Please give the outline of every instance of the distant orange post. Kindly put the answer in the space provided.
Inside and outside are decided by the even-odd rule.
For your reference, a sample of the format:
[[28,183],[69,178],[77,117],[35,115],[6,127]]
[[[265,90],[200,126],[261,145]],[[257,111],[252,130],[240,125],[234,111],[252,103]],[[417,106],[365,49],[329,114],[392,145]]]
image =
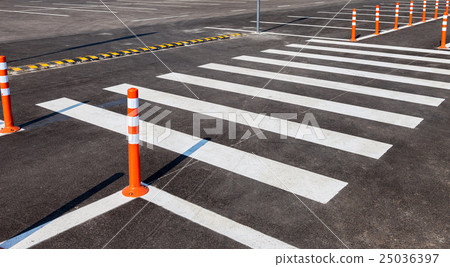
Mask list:
[[425,22],[426,20],[426,0],[424,0],[423,5],[423,11],[422,18],[422,22]]
[[445,13],[447,13],[448,15],[449,7],[449,0],[446,0],[446,9]]
[[375,27],[375,31],[374,35],[378,35],[380,34],[379,31],[379,14],[380,16],[379,12],[380,8],[379,10],[379,5],[377,5],[376,8]]
[[7,133],[13,133],[19,131],[20,127],[14,125],[11,103],[10,94],[8,75],[6,59],[5,56],[0,56],[0,82],[1,96],[3,109],[4,121],[5,127],[0,130],[0,133],[6,134]]
[[438,12],[439,4],[439,0],[436,0],[435,9],[434,19],[437,19],[438,17]]
[[352,16],[352,35],[350,41],[357,41],[356,38],[356,9],[353,9]]
[[407,25],[412,26],[414,25],[412,23],[413,19],[413,11],[414,3],[412,0],[410,3],[410,7],[409,20],[409,24]]
[[447,23],[448,13],[444,13],[443,18],[442,30],[441,43],[440,49],[448,49],[446,45],[447,26]]
[[127,92],[127,106],[128,114],[127,118],[128,122],[128,129],[129,173],[129,186],[122,190],[122,195],[129,197],[139,197],[145,195],[149,191],[148,187],[144,186],[141,182],[140,165],[140,157],[139,144],[140,140],[139,135],[139,113],[138,108],[139,106],[138,89],[134,88],[130,88]]
[[394,29],[397,30],[398,30],[399,14],[399,3],[396,3],[395,16],[395,22]]

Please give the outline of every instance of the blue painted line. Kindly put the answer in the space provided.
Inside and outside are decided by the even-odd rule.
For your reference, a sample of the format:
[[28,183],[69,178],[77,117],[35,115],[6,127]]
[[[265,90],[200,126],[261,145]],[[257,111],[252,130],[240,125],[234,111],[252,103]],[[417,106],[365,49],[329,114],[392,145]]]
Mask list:
[[48,222],[30,230],[12,238],[6,241],[1,244],[0,245],[3,249],[8,249],[12,247],[26,238],[35,232],[39,230],[46,225],[52,221],[50,221]]
[[191,155],[205,144],[209,141],[206,139],[202,139],[202,140],[197,143],[197,144],[193,146],[185,152],[183,154],[184,156],[189,157]]

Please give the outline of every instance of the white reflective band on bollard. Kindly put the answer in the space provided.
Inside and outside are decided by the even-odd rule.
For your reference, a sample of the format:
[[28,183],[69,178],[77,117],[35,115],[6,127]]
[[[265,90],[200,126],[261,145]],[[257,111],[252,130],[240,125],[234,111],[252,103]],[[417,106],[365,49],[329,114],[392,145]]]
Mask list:
[[128,134],[128,143],[131,144],[139,144],[139,134]]
[[127,105],[129,109],[131,109],[138,108],[139,106],[139,99],[137,98],[128,98],[127,101]]
[[1,89],[1,96],[6,96],[10,95],[10,91],[9,88],[5,88],[7,89]]
[[7,83],[9,81],[8,76],[0,76],[0,83]]

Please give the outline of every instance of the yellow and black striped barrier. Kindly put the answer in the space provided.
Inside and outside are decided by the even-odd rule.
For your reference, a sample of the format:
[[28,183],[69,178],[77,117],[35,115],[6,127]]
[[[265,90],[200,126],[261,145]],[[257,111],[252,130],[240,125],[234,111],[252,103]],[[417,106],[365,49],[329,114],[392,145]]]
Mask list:
[[68,59],[56,60],[44,63],[39,63],[16,67],[8,67],[8,73],[12,75],[52,68],[56,68],[69,65],[85,63],[86,62],[101,60],[124,56],[148,52],[153,51],[197,44],[214,41],[228,39],[235,37],[240,37],[244,34],[236,33],[232,33],[234,34],[229,34],[212,37],[203,38],[184,41],[180,41],[169,43],[165,43],[160,45],[156,45],[144,47],[140,47],[135,49],[129,49],[117,51],[102,53],[95,55],[89,55]]

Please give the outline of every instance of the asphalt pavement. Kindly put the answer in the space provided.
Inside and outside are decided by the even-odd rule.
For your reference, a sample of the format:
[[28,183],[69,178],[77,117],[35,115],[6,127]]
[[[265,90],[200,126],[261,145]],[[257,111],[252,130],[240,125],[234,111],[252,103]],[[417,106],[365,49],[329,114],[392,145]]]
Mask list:
[[[255,34],[255,1],[121,1],[72,1],[64,5],[56,1],[8,1],[0,3],[1,24],[0,53],[7,57],[9,67],[14,67],[187,40],[240,33],[231,38],[34,71],[28,71],[9,76],[14,118],[24,131],[0,137],[0,242],[2,248],[402,248],[449,248],[450,111],[448,100],[450,85],[450,51],[439,50],[442,19],[433,20],[434,6],[430,4],[426,23],[421,23],[421,11],[415,11],[414,26],[388,32],[394,25],[394,0],[382,5],[381,36],[374,36],[374,11],[358,11],[357,31],[359,42],[351,42],[351,9],[374,9],[379,1],[262,1],[261,34]],[[137,86],[141,97],[141,129],[168,131],[170,136],[162,140],[143,140],[141,147],[141,180],[150,186],[150,193],[138,199],[126,198],[119,193],[128,184],[128,166],[126,130],[126,90]],[[200,132],[196,133],[195,120],[199,113],[209,117],[201,122]],[[303,136],[296,131],[302,124],[313,125]],[[408,13],[401,13],[400,26],[408,24]],[[409,10],[409,1],[401,1],[402,12]],[[219,124],[223,126],[222,132],[207,132]],[[441,2],[439,17],[446,5]],[[285,122],[287,137],[282,130]]]

